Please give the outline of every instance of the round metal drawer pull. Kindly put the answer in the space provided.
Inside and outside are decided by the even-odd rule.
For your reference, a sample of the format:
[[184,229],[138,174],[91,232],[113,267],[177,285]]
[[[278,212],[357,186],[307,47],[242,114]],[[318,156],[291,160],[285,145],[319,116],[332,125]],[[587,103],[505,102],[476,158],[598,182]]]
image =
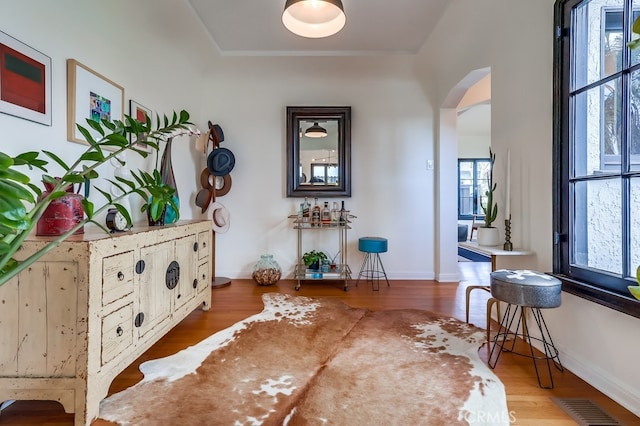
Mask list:
[[144,317],[145,317],[144,313],[141,312],[136,315],[134,323],[135,327],[141,327],[144,321]]
[[122,327],[119,326],[116,330],[116,333],[118,337],[122,336],[123,335],[123,331]]
[[169,265],[166,272],[165,277],[165,283],[167,288],[171,290],[175,288],[178,284],[180,277],[180,267],[178,262],[174,260]]
[[125,277],[123,272],[121,271],[119,271],[117,275],[118,279],[121,281],[123,281]]

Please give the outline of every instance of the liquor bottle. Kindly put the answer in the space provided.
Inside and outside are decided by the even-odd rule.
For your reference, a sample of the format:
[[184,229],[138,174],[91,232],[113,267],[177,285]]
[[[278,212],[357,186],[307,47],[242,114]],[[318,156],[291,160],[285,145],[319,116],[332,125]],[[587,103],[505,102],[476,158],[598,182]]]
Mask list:
[[331,221],[333,224],[337,224],[339,221],[340,213],[338,208],[338,204],[335,200],[333,203],[333,205],[331,211]]
[[327,201],[325,201],[321,213],[321,220],[323,225],[327,225],[330,224],[331,220],[331,211],[329,207],[329,205]]
[[302,205],[302,209],[303,221],[308,223],[310,220],[310,204],[307,197],[305,197],[304,202]]
[[347,216],[348,214],[346,210],[345,209],[345,203],[346,202],[342,201],[341,209],[340,211],[339,218],[340,224],[344,225],[345,224],[347,223]]
[[318,198],[315,198],[315,203],[312,209],[311,218],[311,222],[312,226],[320,226],[321,224],[321,209],[319,205],[318,204]]

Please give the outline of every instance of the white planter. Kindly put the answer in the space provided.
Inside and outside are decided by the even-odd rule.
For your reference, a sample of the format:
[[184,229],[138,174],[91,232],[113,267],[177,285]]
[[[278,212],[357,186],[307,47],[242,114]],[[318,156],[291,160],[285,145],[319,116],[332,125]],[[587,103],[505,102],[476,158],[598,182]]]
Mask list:
[[492,227],[487,228],[485,227],[479,227],[477,231],[477,239],[478,245],[483,246],[498,246],[500,243],[500,236],[498,228]]

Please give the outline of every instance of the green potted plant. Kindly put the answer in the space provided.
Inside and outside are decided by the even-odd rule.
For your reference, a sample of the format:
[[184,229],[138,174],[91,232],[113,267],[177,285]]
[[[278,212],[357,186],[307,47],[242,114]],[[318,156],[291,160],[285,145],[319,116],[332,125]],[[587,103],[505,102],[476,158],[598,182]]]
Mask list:
[[[154,126],[149,116],[144,123],[125,115],[125,121],[99,121],[87,120],[88,126],[100,135],[96,139],[87,128],[77,124],[78,129],[88,143],[88,147],[73,163],[67,163],[51,151],[32,151],[13,156],[0,152],[0,230],[0,286],[34,263],[87,223],[92,222],[108,233],[103,225],[94,220],[96,215],[113,206],[127,219],[128,225],[132,223],[130,214],[120,202],[126,196],[136,193],[146,199],[155,187],[155,177],[145,172],[133,173],[134,181],[117,176],[107,181],[121,190],[120,195],[115,196],[96,187],[106,200],[102,206],[97,207],[85,197],[81,202],[85,216],[73,227],[49,242],[40,250],[25,260],[17,261],[14,256],[24,240],[31,232],[50,203],[66,194],[70,186],[99,178],[98,167],[114,159],[125,165],[118,155],[129,150],[145,157],[149,154],[138,145],[144,143],[157,151],[160,143],[170,136],[189,132],[189,113],[183,110],[178,115],[174,112],[172,118],[165,116],[163,122],[158,115]],[[46,167],[51,160],[56,163],[65,171],[58,179],[44,174],[42,181],[50,184],[51,189],[44,197],[41,189],[30,181],[30,177],[20,171],[20,167],[37,168],[47,173]]]
[[484,225],[479,227],[478,228],[478,245],[489,246],[495,246],[500,243],[499,230],[491,225],[496,220],[498,211],[497,203],[494,202],[494,195],[497,185],[497,184],[493,182],[493,172],[495,161],[495,154],[489,149],[490,161],[490,166],[488,180],[488,189],[485,193],[486,197],[486,202],[481,205],[484,215]]
[[327,260],[327,256],[324,252],[312,250],[303,254],[303,261],[306,266],[310,269],[314,270],[318,270],[320,266],[320,261]]
[[179,218],[179,207],[176,202],[174,195],[177,190],[162,181],[162,176],[158,170],[154,169],[152,173],[148,173],[143,171],[135,172],[131,172],[134,177],[138,182],[139,185],[144,187],[146,191],[135,191],[143,198],[144,202],[141,208],[142,212],[147,212],[148,220],[151,226],[157,225],[161,226],[165,224],[165,215],[168,207],[171,206],[176,213],[176,222]]

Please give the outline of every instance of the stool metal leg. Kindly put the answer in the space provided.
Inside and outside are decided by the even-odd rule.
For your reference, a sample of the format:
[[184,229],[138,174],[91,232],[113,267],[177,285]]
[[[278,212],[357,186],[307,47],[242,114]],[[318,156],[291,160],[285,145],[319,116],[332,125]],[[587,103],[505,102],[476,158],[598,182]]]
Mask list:
[[379,271],[381,270],[388,287],[390,287],[389,281],[388,280],[387,275],[382,262],[380,258],[379,253],[376,253],[375,258],[376,256],[376,263],[377,263],[375,268],[376,274],[378,281],[378,289],[379,287],[379,280],[380,276]]
[[[501,319],[498,331],[494,337],[488,361],[488,365],[493,369],[496,366],[500,356],[504,349],[511,325],[512,325],[516,313],[511,314],[512,305],[508,303],[506,310]],[[494,353],[496,354],[495,359],[494,358]],[[496,347],[499,350],[496,352]],[[501,342],[498,341],[502,338]]]
[[358,277],[356,281],[355,286],[357,287],[361,277],[364,275],[363,272],[365,269],[366,265],[368,265],[369,261],[370,253],[367,252],[364,259],[359,272]]
[[[541,312],[540,308],[528,308],[530,309],[541,336],[540,338],[531,336],[526,318],[526,307],[516,305],[508,304],[507,309],[500,323],[500,328],[493,340],[493,345],[489,356],[488,365],[494,369],[502,352],[511,352],[514,354],[524,356],[532,359],[536,373],[538,382],[540,387],[546,389],[552,389],[554,385],[551,367],[551,361],[558,370],[564,371],[559,358],[559,352],[555,346]],[[547,364],[548,381],[544,385],[543,383],[537,361],[545,360]],[[523,353],[515,351],[516,339],[519,337],[529,346],[529,354]],[[541,342],[544,349],[544,355],[535,355],[532,339]],[[509,336],[513,337],[513,341],[510,348],[505,347],[506,341]],[[515,328],[511,328],[517,316],[518,319]],[[513,314],[511,312],[513,306]]]
[[[553,361],[554,366],[560,371],[564,371],[559,358],[559,353],[553,342],[545,321],[539,308],[532,308],[532,313],[541,335],[540,339],[533,337],[533,339],[540,341],[544,348],[544,356],[534,356],[533,347],[530,342],[531,342],[532,336],[528,335],[530,347],[531,347],[531,354],[538,379],[539,385],[541,388],[550,389],[554,388],[554,385],[550,361]],[[541,359],[546,360],[548,376],[549,376],[549,385],[545,387],[542,383],[536,362],[536,360]]]
[[378,253],[374,254],[367,252],[358,275],[355,286],[357,287],[360,280],[363,276],[368,282],[371,282],[372,288],[375,292],[379,290],[380,277],[381,279],[383,276],[388,286],[390,286],[385,270]]
[[[491,332],[491,320],[492,322],[491,314],[493,305],[495,304],[497,311],[497,319],[501,321],[500,310],[500,304],[498,299],[492,297],[487,300],[486,319],[487,323],[486,327],[487,337],[487,343],[490,344],[491,342],[490,334]],[[467,318],[467,324],[468,322],[468,316]]]

